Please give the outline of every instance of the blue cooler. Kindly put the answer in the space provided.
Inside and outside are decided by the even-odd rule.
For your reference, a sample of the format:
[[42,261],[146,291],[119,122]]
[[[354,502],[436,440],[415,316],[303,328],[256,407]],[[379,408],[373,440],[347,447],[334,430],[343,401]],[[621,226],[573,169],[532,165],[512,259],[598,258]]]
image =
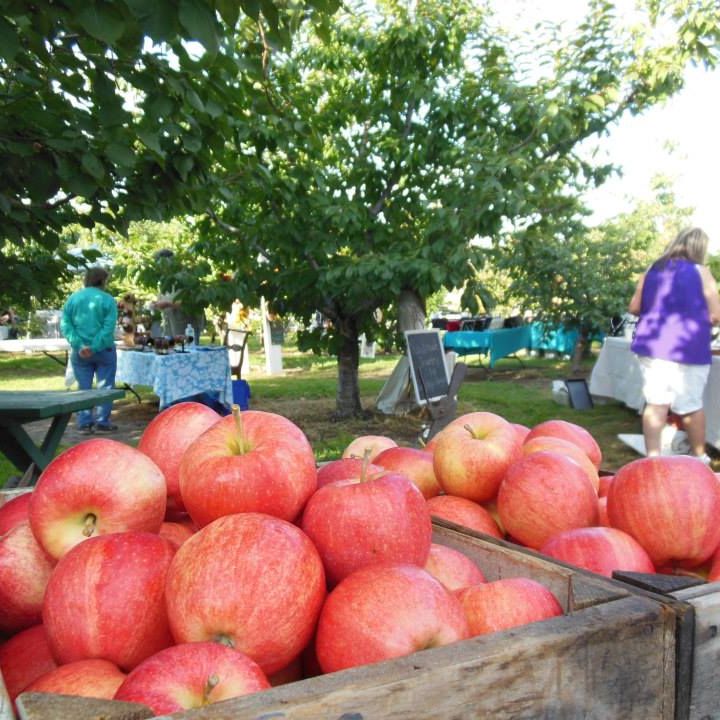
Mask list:
[[250,388],[247,381],[240,379],[232,379],[232,387],[233,403],[238,405],[243,410],[247,410],[249,407],[249,400],[251,396]]

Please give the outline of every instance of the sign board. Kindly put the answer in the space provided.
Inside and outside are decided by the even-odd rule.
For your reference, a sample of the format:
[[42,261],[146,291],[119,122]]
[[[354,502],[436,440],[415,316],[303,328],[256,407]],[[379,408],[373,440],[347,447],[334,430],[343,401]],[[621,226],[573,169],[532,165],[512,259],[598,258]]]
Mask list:
[[566,379],[565,384],[568,391],[570,407],[579,410],[592,409],[594,405],[585,379]]
[[440,331],[436,330],[414,330],[405,332],[406,343],[411,377],[416,399],[419,404],[424,404],[430,401],[434,401],[446,396],[448,392],[449,378],[445,358],[445,354]]

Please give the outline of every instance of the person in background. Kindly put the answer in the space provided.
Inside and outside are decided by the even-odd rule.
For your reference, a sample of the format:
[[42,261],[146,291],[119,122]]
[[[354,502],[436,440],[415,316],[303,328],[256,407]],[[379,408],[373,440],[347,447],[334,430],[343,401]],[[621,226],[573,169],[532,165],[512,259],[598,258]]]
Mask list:
[[[64,305],[61,326],[63,334],[71,346],[71,365],[80,390],[91,389],[95,377],[99,388],[110,388],[114,387],[117,359],[114,337],[118,314],[116,301],[105,289],[109,275],[106,269],[99,267],[92,267],[87,270],[83,289],[74,292]],[[82,410],[77,413],[77,425],[81,434],[106,433],[117,430],[117,426],[111,423],[112,401],[93,409]]]
[[689,228],[680,232],[663,253],[640,278],[628,308],[629,312],[639,317],[631,347],[638,357],[642,372],[645,404],[642,421],[647,457],[661,454],[661,435],[670,410],[680,417],[682,426],[687,434],[692,454],[709,464],[709,459],[705,452],[705,416],[703,406],[703,396],[712,360],[711,346],[711,326],[720,323],[720,299],[716,282],[704,263],[708,245],[708,235],[699,228]]
[[0,326],[5,326],[8,328],[7,339],[17,339],[18,335],[17,322],[17,316],[12,308],[8,308],[0,312]]
[[[177,298],[177,290],[166,293],[160,294],[152,304],[152,308],[162,311],[162,333],[167,336],[177,336],[184,335],[188,324],[192,325],[197,343],[205,326],[205,316],[193,316],[186,313]],[[161,249],[154,254],[155,262],[172,259],[174,255],[173,251],[169,249]]]

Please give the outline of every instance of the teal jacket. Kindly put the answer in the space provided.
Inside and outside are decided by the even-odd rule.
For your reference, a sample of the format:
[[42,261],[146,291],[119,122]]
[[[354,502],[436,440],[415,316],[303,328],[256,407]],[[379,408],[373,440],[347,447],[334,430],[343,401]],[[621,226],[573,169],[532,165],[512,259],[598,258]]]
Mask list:
[[93,287],[86,287],[71,294],[63,308],[63,314],[61,324],[62,333],[74,350],[78,350],[85,346],[90,347],[93,352],[114,347],[114,337],[118,314],[117,304],[114,298],[103,290]]

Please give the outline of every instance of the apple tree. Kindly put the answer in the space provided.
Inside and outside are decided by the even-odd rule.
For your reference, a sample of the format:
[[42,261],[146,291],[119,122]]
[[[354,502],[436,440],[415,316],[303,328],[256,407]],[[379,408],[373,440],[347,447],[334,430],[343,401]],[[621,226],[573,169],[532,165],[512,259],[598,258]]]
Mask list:
[[[487,244],[500,248],[521,264],[534,244],[550,248],[561,235],[569,237],[582,226],[581,191],[605,180],[612,168],[595,165],[581,149],[625,113],[636,113],[680,88],[683,68],[692,57],[713,64],[717,54],[717,9],[706,1],[650,2],[646,26],[673,18],[671,36],[658,41],[652,33],[624,28],[609,1],[592,2],[586,19],[572,32],[556,28],[520,39],[501,28],[488,9],[468,0],[379,1],[371,8],[359,3],[336,16],[324,39],[303,34],[288,52],[271,54],[267,66],[267,99],[276,111],[260,120],[252,137],[238,137],[233,157],[226,155],[226,184],[210,206],[197,252],[228,264],[280,313],[291,312],[307,320],[318,310],[330,321],[329,331],[313,330],[301,338],[304,347],[326,348],[338,357],[337,415],[360,413],[358,378],[358,335],[374,336],[379,312],[396,314],[402,328],[422,321],[424,300],[441,287],[466,287],[465,303],[472,311],[479,293],[474,281],[489,256]],[[529,266],[526,271],[543,279],[545,268]],[[515,232],[519,245],[500,241]]]
[[147,3],[134,0],[29,3],[7,0],[0,14],[0,241],[4,262],[0,266],[0,303],[20,304],[30,296],[43,297],[52,292],[57,279],[66,274],[69,257],[61,236],[64,227],[75,222],[87,228],[100,224],[121,232],[134,220],[163,219],[205,208],[216,187],[215,165],[235,137],[251,135],[254,114],[270,115],[272,111],[261,88],[264,59],[271,48],[287,47],[292,33],[305,18],[322,29],[340,0],[153,0]]

